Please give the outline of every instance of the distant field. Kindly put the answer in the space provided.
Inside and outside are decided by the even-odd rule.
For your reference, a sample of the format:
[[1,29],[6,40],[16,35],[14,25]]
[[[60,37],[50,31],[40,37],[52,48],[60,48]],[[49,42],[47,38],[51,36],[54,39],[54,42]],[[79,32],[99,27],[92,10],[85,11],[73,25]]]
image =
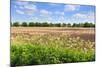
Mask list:
[[51,33],[56,34],[54,33],[58,34],[56,33],[62,33],[67,34],[72,36],[70,37],[77,37],[77,36],[85,40],[88,40],[95,41],[95,29],[93,28],[74,28],[60,27],[11,27],[11,37],[16,37],[14,36],[21,35],[22,34],[31,36],[32,35],[39,35],[37,34],[41,35],[49,33]]

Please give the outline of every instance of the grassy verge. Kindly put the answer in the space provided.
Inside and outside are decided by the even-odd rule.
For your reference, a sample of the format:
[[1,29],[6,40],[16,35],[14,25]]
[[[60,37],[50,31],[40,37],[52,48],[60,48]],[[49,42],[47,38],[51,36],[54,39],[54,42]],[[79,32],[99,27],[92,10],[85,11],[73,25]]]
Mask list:
[[21,37],[16,38],[16,40],[14,41],[12,41],[11,46],[11,65],[14,66],[32,65],[48,64],[52,64],[65,63],[80,62],[93,61],[95,60],[95,53],[94,46],[94,42],[86,41],[84,41],[79,38],[70,38],[70,36],[62,35],[56,35],[52,36],[49,34],[50,35],[46,35],[35,37],[30,38],[30,41],[29,38],[23,38],[23,36],[21,40]]

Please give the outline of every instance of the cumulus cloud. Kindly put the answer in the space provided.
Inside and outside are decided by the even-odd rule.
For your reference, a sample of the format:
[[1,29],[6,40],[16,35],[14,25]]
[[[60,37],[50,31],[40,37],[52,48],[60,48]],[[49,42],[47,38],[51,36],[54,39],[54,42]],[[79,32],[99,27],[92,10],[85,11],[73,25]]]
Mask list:
[[[20,9],[20,10],[18,10],[16,9],[17,12],[19,12],[19,13],[23,13],[28,15],[31,15],[37,11],[39,9],[37,9],[37,6],[33,4],[30,4],[29,2],[18,1],[18,2],[16,2],[16,4],[18,7],[17,8]],[[21,10],[21,11],[20,11]]]
[[15,2],[16,4],[21,6],[22,5],[28,5],[29,2],[25,1],[24,2],[22,1],[17,1]]
[[36,11],[37,9],[36,5],[24,5],[24,8],[34,10]]
[[42,9],[43,10],[40,10],[41,15],[48,16],[52,14],[52,12]]
[[24,11],[26,13],[24,14],[31,15],[34,13],[34,10],[29,9]]
[[94,19],[95,18],[95,14],[93,13],[77,13],[73,15],[73,16],[77,18],[88,19]]
[[23,6],[19,6],[20,9],[24,9],[24,7]]
[[24,14],[24,12],[20,10],[16,10],[17,13],[20,14]]
[[24,6],[25,12],[26,14],[30,15],[36,12],[37,10],[38,12],[37,6],[35,5],[26,5]]
[[53,6],[59,6],[59,5],[55,3],[51,3],[48,5]]
[[39,18],[37,17],[32,16],[28,18],[31,20],[39,20]]
[[72,11],[79,10],[80,6],[81,5],[65,5],[64,7],[64,11]]
[[95,13],[90,12],[90,14],[89,12],[87,17],[91,19],[95,19]]
[[85,14],[79,13],[77,13],[73,15],[74,17],[79,18],[87,18],[87,15]]
[[62,12],[56,11],[55,14],[60,15],[64,15],[64,12]]
[[60,19],[63,20],[65,19],[64,16],[61,16]]
[[95,21],[95,14],[91,12],[87,13],[78,13],[74,14],[72,18],[74,18],[76,20],[83,20],[83,22],[87,22],[85,21],[91,22]]

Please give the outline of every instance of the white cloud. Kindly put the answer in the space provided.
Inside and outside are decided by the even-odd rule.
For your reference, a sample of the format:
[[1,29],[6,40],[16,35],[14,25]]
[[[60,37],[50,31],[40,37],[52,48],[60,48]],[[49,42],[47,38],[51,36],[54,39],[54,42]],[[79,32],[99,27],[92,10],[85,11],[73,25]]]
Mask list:
[[95,19],[95,13],[90,12],[90,14],[89,12],[87,17],[90,19]]
[[95,18],[95,14],[93,13],[77,13],[73,15],[73,17],[85,19],[94,19]]
[[16,10],[17,13],[20,14],[24,14],[24,12],[20,10]]
[[15,2],[15,3],[20,6],[23,5],[28,5],[28,2],[26,1],[22,2],[24,1],[19,1]]
[[59,5],[55,3],[51,3],[48,5],[55,6],[59,6]]
[[27,4],[29,5],[24,5],[24,8],[34,10],[36,11],[37,9],[36,5],[31,5]]
[[22,8],[26,9],[24,8],[29,9],[36,9],[37,8],[36,5],[32,4],[28,3],[30,2],[24,1],[18,1],[17,0],[16,5],[20,6],[18,7],[24,9]]
[[74,14],[72,18],[74,18],[76,20],[84,20],[82,22],[88,21],[89,22],[94,22],[95,20],[95,14],[91,12],[87,13],[78,13]]
[[28,18],[31,20],[39,20],[39,18],[37,17],[32,16]]
[[40,10],[41,15],[48,16],[52,14],[52,12],[42,9],[43,10]]
[[24,9],[24,7],[23,6],[19,6],[20,9]]
[[24,14],[32,15],[34,12],[34,10],[29,9],[24,11],[26,13]]
[[60,15],[64,15],[64,12],[62,12],[56,11],[55,14]]
[[28,3],[30,2],[25,2],[20,1],[16,2],[16,5],[18,5],[18,8],[22,10],[20,11],[19,11],[16,9],[19,13],[24,13],[30,15],[31,15],[37,11],[38,11],[37,6],[33,4]]
[[25,11],[24,12],[29,15],[31,15],[36,12],[38,11],[37,6],[35,5],[25,5],[24,7]]
[[61,11],[61,15],[64,15],[66,13],[62,12]]
[[65,19],[64,16],[61,16],[60,19],[63,20]]
[[87,18],[87,15],[86,14],[79,13],[72,15],[76,18]]
[[81,5],[65,5],[64,7],[64,11],[72,11],[79,10],[80,6]]

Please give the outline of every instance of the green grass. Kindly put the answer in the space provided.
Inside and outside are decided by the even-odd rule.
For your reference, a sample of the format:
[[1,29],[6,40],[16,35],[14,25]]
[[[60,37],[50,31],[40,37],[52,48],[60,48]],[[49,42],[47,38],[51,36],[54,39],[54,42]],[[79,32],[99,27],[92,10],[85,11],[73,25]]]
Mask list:
[[26,36],[22,37],[24,36],[19,37],[21,36],[16,37],[16,39],[12,41],[11,46],[11,65],[14,66],[32,65],[48,64],[52,64],[65,63],[80,62],[93,61],[95,60],[95,50],[93,46],[94,46],[94,42],[86,41],[80,39],[79,37],[75,38],[69,38],[71,37],[67,35],[67,36],[63,34],[56,35],[50,34],[45,34],[47,35],[34,36],[29,38]]

